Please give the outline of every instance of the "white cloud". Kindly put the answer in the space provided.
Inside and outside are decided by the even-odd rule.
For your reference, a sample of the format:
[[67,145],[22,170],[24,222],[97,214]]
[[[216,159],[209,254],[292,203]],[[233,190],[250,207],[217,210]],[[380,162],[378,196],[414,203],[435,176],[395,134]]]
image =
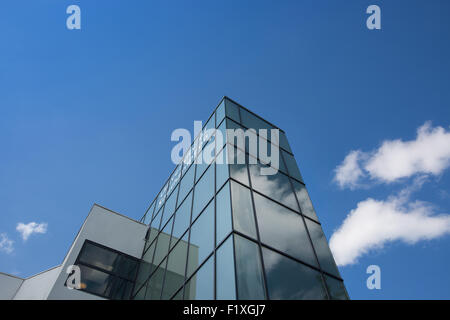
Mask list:
[[430,122],[426,122],[423,126],[419,127],[417,131],[417,136],[415,140],[403,141],[401,139],[384,141],[379,148],[371,152],[352,151],[347,155],[342,164],[335,169],[335,180],[339,186],[354,188],[360,183],[361,178],[367,175],[374,180],[389,183],[418,174],[426,174],[437,175],[441,173],[450,166],[450,132],[441,127],[432,128]]
[[18,223],[16,230],[21,233],[22,238],[25,242],[28,238],[30,238],[28,237],[34,233],[46,234],[48,224],[46,223],[41,223],[39,224],[35,222],[31,222],[27,224],[22,223]]
[[363,153],[358,150],[354,150],[349,153],[345,158],[343,162],[335,170],[335,177],[334,179],[338,184],[341,188],[348,186],[352,189],[358,186],[358,182],[364,174],[360,167],[359,162],[361,160]]
[[1,233],[3,234],[0,234],[0,250],[9,254],[13,252],[14,249],[13,246],[14,241],[10,240],[6,234],[5,233]]
[[356,208],[351,211],[342,224],[333,234],[330,239],[330,247],[338,265],[342,266],[356,263],[359,257],[375,249],[381,249],[387,242],[400,241],[409,244],[413,244],[419,241],[435,239],[450,232],[450,215],[445,214],[435,215],[432,206],[421,201],[409,202],[409,196],[413,189],[420,186],[424,180],[417,182],[413,188],[405,189],[398,195],[391,197],[384,201],[370,198],[358,203]]

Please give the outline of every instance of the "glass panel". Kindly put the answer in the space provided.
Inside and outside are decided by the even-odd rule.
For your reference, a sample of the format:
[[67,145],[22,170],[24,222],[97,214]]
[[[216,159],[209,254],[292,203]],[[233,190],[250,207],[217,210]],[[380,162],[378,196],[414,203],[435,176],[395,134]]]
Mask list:
[[177,183],[178,183],[181,176],[181,165],[178,165],[174,171],[171,177],[170,176],[170,181],[169,185],[168,194],[169,194],[177,187]]
[[167,200],[163,210],[162,222],[161,223],[161,228],[163,228],[166,224],[170,217],[172,217],[173,213],[174,213],[176,204],[177,196],[177,190],[175,190],[169,197]]
[[204,127],[202,132],[203,134],[203,141],[204,141],[203,145],[205,145],[209,140],[212,136],[214,134],[214,130],[210,130],[213,129],[215,129],[215,122],[214,113],[207,122]]
[[218,107],[216,111],[216,127],[218,127],[221,123],[221,122],[225,117],[225,104],[223,100],[222,102]]
[[242,237],[235,235],[236,270],[238,293],[238,299],[243,300],[256,300],[265,299],[264,283],[259,248],[257,244]]
[[90,243],[86,242],[80,255],[79,258],[80,261],[97,267],[103,269],[107,271],[112,271],[116,268],[119,258],[118,254],[110,250],[103,248],[97,246]]
[[156,271],[155,272],[151,277],[148,283],[145,299],[146,300],[160,300],[165,268],[167,260],[165,259],[161,265],[157,267]]
[[192,199],[192,191],[178,209],[175,215],[175,220],[173,230],[172,238],[171,247],[173,247],[178,239],[185,233],[188,228],[190,224],[191,209]]
[[166,256],[168,252],[169,248],[169,244],[171,235],[172,225],[173,218],[172,218],[163,230],[159,235],[157,240],[156,247],[155,255],[153,263],[154,265],[158,265]]
[[298,205],[296,200],[288,177],[279,171],[273,175],[261,175],[261,169],[265,166],[261,164],[255,165],[249,165],[252,186],[254,190],[258,191],[296,211],[299,211]]
[[321,268],[325,271],[340,278],[340,275],[335,263],[334,259],[330,250],[325,236],[320,225],[307,219],[305,219],[309,233],[313,243]]
[[253,207],[251,197],[250,189],[247,188],[235,182],[231,181],[232,202],[233,214],[233,222],[235,230],[245,234],[252,237],[256,239],[256,230],[254,218]]
[[221,246],[216,253],[216,295],[218,300],[236,300],[235,275],[234,263],[233,242],[233,238],[229,237]]
[[193,164],[188,170],[185,175],[182,179],[180,183],[180,187],[178,199],[178,203],[182,203],[180,202],[186,197],[193,186],[194,182],[194,175],[195,167]]
[[183,288],[179,290],[176,294],[171,300],[183,300]]
[[214,268],[213,257],[211,257],[196,273],[189,281],[186,285],[185,290],[185,299],[192,300],[210,300],[214,299]]
[[118,275],[129,280],[134,281],[137,269],[138,261],[139,260],[132,259],[124,255],[120,255],[119,258],[119,262],[115,271],[116,275]]
[[107,294],[108,287],[113,279],[114,281],[114,276],[108,274],[88,267],[80,264],[81,278],[82,290],[95,294],[99,295],[106,296]]
[[116,300],[129,300],[133,282],[128,281],[116,277],[109,285],[107,289],[106,294],[107,295],[109,299]]
[[168,181],[165,186],[162,189],[158,196],[157,202],[156,205],[156,211],[160,210],[164,203],[167,195],[168,185]]
[[323,285],[321,274],[313,269],[281,255],[271,250],[263,248],[264,263],[269,294],[270,299],[279,300],[298,300],[303,299],[307,300],[320,299],[327,299],[326,292]]
[[230,164],[229,166],[230,176],[236,180],[248,186],[249,184],[248,176],[247,167],[246,163],[248,163],[248,156],[242,151],[240,149],[234,148],[230,146],[227,150],[229,151],[228,159]]
[[226,133],[226,125],[227,121],[223,121],[221,125],[219,126],[218,131],[220,131],[222,136],[222,146],[220,144],[219,138],[217,142],[216,150],[220,150],[221,149],[219,148],[226,144],[227,140],[225,139],[227,138]]
[[286,136],[285,133],[280,130],[279,133],[279,140],[281,148],[282,148],[292,153],[292,151],[289,144]]
[[138,289],[140,290],[138,292],[134,294],[134,300],[143,300],[145,299],[146,287],[147,286],[144,286],[140,288],[139,287],[135,287],[135,290]]
[[164,284],[164,288],[162,294],[162,299],[165,300],[169,299],[184,283],[185,269],[186,265],[188,244],[187,241],[182,240],[178,242],[174,249],[170,253],[168,257],[168,261]]
[[238,122],[240,122],[239,112],[239,108],[236,104],[231,101],[227,99],[225,99],[225,110],[226,116]]
[[301,216],[293,211],[289,210],[262,196],[254,194],[254,198],[261,240],[264,243],[272,247],[310,264],[317,267],[316,259]]
[[244,109],[241,109],[242,122],[241,122],[244,126],[248,128],[252,128],[258,131],[260,129],[268,129],[268,135],[269,137],[270,129],[276,129],[268,123]]
[[224,156],[227,154],[226,148],[228,147],[225,147],[218,155],[216,162],[216,190],[219,190],[220,188],[225,182],[229,177],[229,170],[228,166],[227,161]]
[[326,284],[328,288],[328,289],[331,299],[336,300],[347,300],[349,299],[344,285],[342,281],[333,278],[325,275]]
[[230,196],[229,183],[227,183],[220,191],[216,196],[216,202],[217,236],[217,244],[221,242],[232,230],[231,207],[231,201]]
[[207,170],[204,175],[196,185],[194,192],[194,200],[192,220],[194,220],[212,197],[213,197],[214,193],[214,167],[212,164]]
[[289,175],[294,178],[302,182],[303,182],[303,180],[300,172],[295,159],[293,156],[284,151],[282,151],[283,156],[284,160],[285,160]]
[[155,207],[156,201],[154,201],[146,213],[145,218],[143,223],[145,224],[149,224],[151,220],[153,213]]
[[318,221],[318,219],[313,206],[306,188],[304,185],[294,180],[291,180],[293,184],[295,192],[296,195],[300,206],[301,212],[304,215],[316,221]]
[[212,201],[205,210],[193,224],[191,228],[190,241],[189,259],[188,272],[187,277],[189,277],[192,273],[214,249],[214,202]]

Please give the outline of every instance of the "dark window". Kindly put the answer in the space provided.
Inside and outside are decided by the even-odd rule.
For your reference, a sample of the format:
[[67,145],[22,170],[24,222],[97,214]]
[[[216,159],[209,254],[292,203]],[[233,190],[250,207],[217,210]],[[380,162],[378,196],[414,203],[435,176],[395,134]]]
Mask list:
[[136,274],[138,263],[138,259],[117,251],[95,243],[86,239],[75,264],[79,266],[81,271],[81,290],[85,291],[89,293],[110,299],[130,299],[131,292]]

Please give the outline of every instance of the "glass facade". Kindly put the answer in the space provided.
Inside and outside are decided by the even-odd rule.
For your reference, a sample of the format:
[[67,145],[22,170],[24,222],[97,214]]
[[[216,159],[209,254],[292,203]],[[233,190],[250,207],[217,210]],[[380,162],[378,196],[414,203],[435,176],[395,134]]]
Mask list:
[[[149,225],[145,247],[136,277],[136,283],[131,296],[136,299],[349,299],[344,284],[335,263],[286,136],[283,131],[229,99],[224,98],[206,123],[204,129],[218,128],[216,133],[211,135],[200,134],[150,206],[141,221]],[[208,163],[193,160],[201,158],[202,150],[213,152],[214,160]],[[245,134],[230,134],[229,129],[243,129]],[[257,147],[248,146],[250,141],[257,141]],[[272,174],[262,173],[271,168]],[[222,133],[223,139],[219,139],[217,132]],[[267,129],[267,135],[259,129]]]

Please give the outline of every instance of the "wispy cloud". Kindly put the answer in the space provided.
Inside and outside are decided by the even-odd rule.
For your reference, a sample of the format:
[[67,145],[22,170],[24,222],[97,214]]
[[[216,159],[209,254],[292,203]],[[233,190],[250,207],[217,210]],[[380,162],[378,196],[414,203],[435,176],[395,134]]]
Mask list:
[[26,241],[33,233],[37,233],[44,234],[47,232],[47,228],[48,224],[46,223],[41,223],[31,222],[27,224],[22,223],[18,223],[16,229],[21,235],[23,240]]
[[355,209],[350,212],[342,224],[333,234],[330,239],[330,247],[338,265],[342,266],[356,263],[360,257],[375,249],[382,249],[387,242],[400,241],[409,244],[414,244],[419,241],[434,239],[450,233],[450,215],[446,214],[435,215],[433,205],[420,201],[410,201],[411,192],[421,187],[424,182],[424,178],[418,178],[411,187],[403,189],[398,195],[392,196],[385,200],[377,200],[370,198],[358,203]]
[[450,166],[450,131],[438,126],[433,128],[430,122],[427,122],[417,129],[417,135],[415,140],[405,141],[399,139],[395,140],[385,140],[378,149],[368,152],[357,150],[352,151],[347,155],[342,163],[336,167],[334,180],[339,186],[343,188],[347,187],[353,189],[361,185],[361,182],[364,177],[368,177],[375,181],[386,183],[394,182],[400,179],[414,176],[420,174],[439,175]]
[[15,242],[8,238],[7,234],[3,233],[1,234],[0,235],[0,251],[5,252],[8,254],[12,253],[14,250],[13,243]]

